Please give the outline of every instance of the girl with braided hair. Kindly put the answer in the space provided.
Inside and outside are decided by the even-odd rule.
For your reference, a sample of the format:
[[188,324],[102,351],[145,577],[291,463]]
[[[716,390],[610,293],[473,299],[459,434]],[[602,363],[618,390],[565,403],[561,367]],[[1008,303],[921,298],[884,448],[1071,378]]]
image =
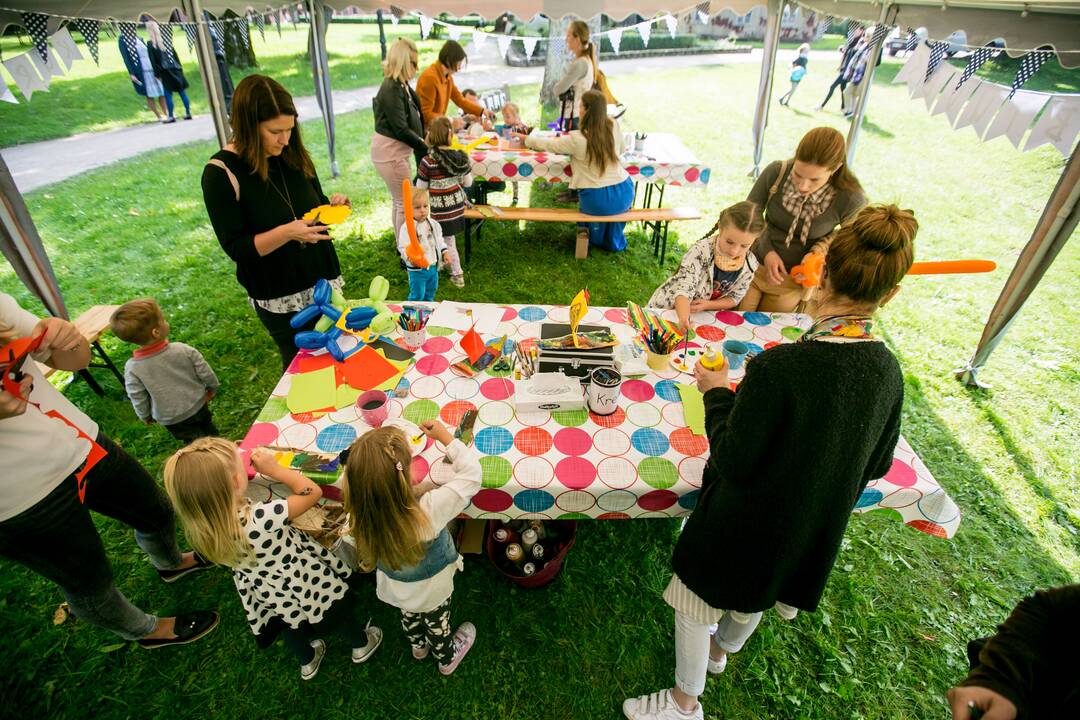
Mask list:
[[443,676],[452,674],[474,643],[476,630],[471,622],[463,622],[452,635],[450,628],[450,602],[455,574],[464,564],[445,525],[463,511],[481,487],[482,470],[475,450],[453,438],[447,428],[436,420],[421,422],[420,431],[443,446],[452,465],[452,479],[421,495],[410,481],[412,456],[408,439],[401,429],[388,426],[369,431],[357,439],[349,450],[345,471],[346,507],[352,519],[351,533],[360,557],[376,566],[377,597],[401,610],[403,627],[417,661],[433,655]]

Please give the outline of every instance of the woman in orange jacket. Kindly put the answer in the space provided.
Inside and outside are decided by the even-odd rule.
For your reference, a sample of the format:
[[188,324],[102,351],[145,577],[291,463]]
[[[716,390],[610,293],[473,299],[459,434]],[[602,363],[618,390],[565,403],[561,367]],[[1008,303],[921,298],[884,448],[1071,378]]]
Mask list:
[[[423,71],[416,84],[416,92],[419,97],[425,128],[436,117],[445,116],[450,101],[466,113],[480,117],[486,116],[493,120],[494,114],[480,105],[465,98],[454,83],[453,74],[460,71],[467,61],[467,55],[461,45],[452,39],[444,44],[439,53],[438,60]],[[459,118],[453,118],[452,122],[455,131],[462,129],[464,122]]]

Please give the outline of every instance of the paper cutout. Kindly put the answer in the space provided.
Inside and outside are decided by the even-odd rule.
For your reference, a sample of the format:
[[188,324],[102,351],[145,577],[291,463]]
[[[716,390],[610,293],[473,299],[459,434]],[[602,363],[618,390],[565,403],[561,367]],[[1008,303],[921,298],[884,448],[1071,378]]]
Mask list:
[[676,383],[683,406],[684,418],[688,427],[694,435],[705,436],[705,413],[703,395],[695,385]]
[[494,334],[502,320],[504,311],[501,307],[493,305],[461,303],[450,301],[441,301],[432,313],[428,322],[429,327],[440,327],[463,331],[474,329],[481,334]]
[[476,333],[474,329],[470,328],[463,337],[460,342],[462,348],[466,353],[472,363],[476,363],[481,358],[485,351],[485,347],[482,339],[478,333]]
[[988,141],[1005,134],[1015,147],[1019,149],[1024,135],[1029,128],[1033,119],[1045,105],[1048,97],[1044,94],[1020,90],[1016,93],[1010,102],[1005,103],[982,139]]
[[980,138],[999,109],[1005,101],[1008,93],[1006,88],[992,83],[981,83],[969,100],[955,125],[955,129],[961,129],[970,125]]
[[287,406],[291,413],[300,413],[318,411],[322,411],[328,408],[333,408],[336,401],[336,380],[334,368],[326,367],[318,370],[293,376],[287,400]]
[[1023,150],[1029,151],[1046,143],[1052,143],[1063,155],[1068,156],[1073,142],[1080,129],[1080,97],[1054,96],[1033,129]]
[[341,409],[353,405],[361,394],[366,391],[354,388],[345,383],[338,385],[336,393],[336,400],[335,405],[336,409]]
[[0,101],[1,101],[13,104],[19,104],[17,99],[2,79],[0,79]]
[[407,365],[414,358],[415,353],[393,342],[386,338],[380,337],[370,344],[375,350],[379,351],[391,362],[395,364],[403,362]]
[[75,61],[84,59],[81,53],[67,28],[62,28],[51,36],[52,45],[57,55],[63,62],[67,69],[70,71]]
[[569,314],[569,322],[574,344],[574,347],[580,347],[577,332],[577,328],[581,320],[588,311],[589,294],[587,289],[582,289],[576,294],[571,303]]
[[351,208],[347,205],[321,205],[310,210],[302,216],[304,220],[315,220],[319,223],[325,225],[334,225],[342,223],[348,218],[351,213]]
[[23,54],[3,61],[3,65],[15,81],[17,86],[27,101],[31,100],[34,91],[46,91],[47,87],[35,70],[28,54]]
[[347,358],[344,364],[344,376],[347,383],[354,388],[362,390],[371,390],[384,383],[400,372],[400,368],[391,363],[382,355],[370,346],[366,346]]
[[334,366],[336,362],[332,356],[328,352],[316,355],[297,356],[297,372],[303,374],[313,372],[328,367]]
[[418,241],[412,204],[412,185],[410,179],[404,179],[402,183],[405,220],[409,238],[409,242],[406,249],[406,257],[417,268],[426,269],[430,266],[423,249]]

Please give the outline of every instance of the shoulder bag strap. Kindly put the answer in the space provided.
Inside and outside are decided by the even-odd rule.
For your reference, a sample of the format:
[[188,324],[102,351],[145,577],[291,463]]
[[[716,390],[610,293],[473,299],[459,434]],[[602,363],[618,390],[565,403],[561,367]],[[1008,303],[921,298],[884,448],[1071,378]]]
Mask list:
[[226,174],[233,188],[236,201],[240,202],[240,187],[237,179],[233,173],[221,159],[213,158],[208,161],[208,165],[212,165],[221,168]]

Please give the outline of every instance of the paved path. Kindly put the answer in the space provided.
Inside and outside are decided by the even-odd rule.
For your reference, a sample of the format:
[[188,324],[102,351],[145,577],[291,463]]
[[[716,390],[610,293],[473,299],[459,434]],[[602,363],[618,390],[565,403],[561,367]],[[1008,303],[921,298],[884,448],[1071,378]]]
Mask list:
[[[9,147],[1,151],[20,191],[25,193],[97,168],[151,151],[216,137],[210,115],[199,115],[190,121],[179,120],[173,125],[162,125],[156,122],[101,132],[79,134],[65,138]],[[612,77],[682,68],[741,63],[761,63],[761,50],[749,53],[672,56],[603,61],[604,72]],[[539,83],[543,76],[543,67],[518,68],[504,65],[493,49],[470,64],[468,70],[456,76],[457,87],[493,88],[505,83],[512,85]],[[335,115],[369,108],[377,90],[376,86],[333,92]],[[321,115],[313,95],[295,99],[301,119],[316,118]],[[795,50],[780,50],[777,65],[784,68],[795,55]],[[824,62],[831,62],[837,54],[825,51],[812,53]]]

